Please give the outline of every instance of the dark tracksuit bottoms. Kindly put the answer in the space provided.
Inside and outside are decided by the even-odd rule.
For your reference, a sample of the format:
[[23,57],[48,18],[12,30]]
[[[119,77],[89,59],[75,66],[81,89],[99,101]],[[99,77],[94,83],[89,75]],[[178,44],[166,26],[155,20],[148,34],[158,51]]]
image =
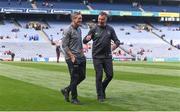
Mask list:
[[70,59],[66,60],[66,62],[68,66],[69,71],[71,79],[70,81],[70,85],[67,87],[65,88],[70,92],[71,90],[72,99],[77,99],[78,94],[77,93],[77,88],[78,84],[79,84],[85,79],[86,69],[86,58],[84,57],[80,57],[82,58],[76,58],[76,61],[73,63]]
[[[96,74],[96,89],[98,98],[103,98],[106,88],[110,81],[112,80],[113,76],[113,72],[112,59],[93,59],[93,62]],[[102,80],[103,76],[103,70],[104,70],[106,77],[105,76],[104,80]]]

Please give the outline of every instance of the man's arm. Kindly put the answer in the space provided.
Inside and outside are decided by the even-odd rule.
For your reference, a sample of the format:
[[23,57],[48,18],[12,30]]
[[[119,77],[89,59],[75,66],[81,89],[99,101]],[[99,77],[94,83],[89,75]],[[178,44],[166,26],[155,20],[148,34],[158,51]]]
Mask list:
[[113,38],[111,38],[114,42],[114,44],[112,46],[112,50],[115,50],[118,46],[119,48],[120,42],[113,28],[112,29],[112,36],[111,37]]
[[91,42],[92,37],[93,38],[95,30],[95,28],[94,28],[90,29],[90,30],[86,36],[84,37],[83,42],[85,44],[87,44],[90,40]]
[[63,32],[62,45],[63,50],[65,51],[67,55],[71,58],[72,62],[75,62],[75,56],[76,55],[72,54],[71,49],[70,51],[68,44],[69,46],[70,38],[71,38],[70,31],[68,30]]

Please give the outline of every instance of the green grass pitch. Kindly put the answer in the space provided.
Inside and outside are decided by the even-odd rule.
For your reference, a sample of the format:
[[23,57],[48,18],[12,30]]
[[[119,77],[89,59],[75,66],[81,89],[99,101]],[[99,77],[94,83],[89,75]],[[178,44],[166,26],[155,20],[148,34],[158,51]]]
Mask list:
[[96,99],[95,79],[95,75],[92,63],[90,62],[87,63],[87,73],[86,78],[78,87],[79,98],[83,105],[74,105],[70,103],[65,102],[63,97],[60,93],[59,90],[69,84],[69,75],[66,63],[45,63],[23,62],[0,62],[0,111],[12,110],[17,111],[27,111],[25,110],[33,111],[37,110],[42,111],[67,111],[80,111],[78,110],[87,111],[107,111],[111,110],[115,111],[120,110],[148,111],[180,111],[180,63],[158,63],[136,62],[114,62],[114,77],[107,89],[107,98],[104,103],[99,103]]

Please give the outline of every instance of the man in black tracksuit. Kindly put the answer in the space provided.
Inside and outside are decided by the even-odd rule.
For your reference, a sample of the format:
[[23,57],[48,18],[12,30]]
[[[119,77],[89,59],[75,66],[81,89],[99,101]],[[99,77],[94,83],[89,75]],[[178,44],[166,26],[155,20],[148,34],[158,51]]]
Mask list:
[[[88,35],[83,39],[83,43],[85,44],[89,42],[91,40],[93,40],[93,45],[92,52],[93,62],[96,73],[96,83],[97,97],[98,101],[103,102],[106,97],[105,92],[107,86],[112,79],[113,77],[113,70],[112,59],[112,55],[111,50],[115,50],[120,44],[120,41],[119,41],[113,28],[110,26],[106,24],[108,15],[104,12],[101,12],[98,17],[98,25],[97,25],[89,31]],[[106,78],[102,81],[103,73],[103,69],[106,74]],[[114,42],[115,43],[111,45],[111,42],[113,40]]]

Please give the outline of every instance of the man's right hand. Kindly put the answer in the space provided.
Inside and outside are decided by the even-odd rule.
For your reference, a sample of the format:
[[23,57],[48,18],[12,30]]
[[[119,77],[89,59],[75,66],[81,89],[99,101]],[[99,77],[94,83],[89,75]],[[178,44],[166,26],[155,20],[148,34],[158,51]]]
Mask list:
[[76,55],[71,55],[70,57],[72,62],[74,63],[76,59],[75,56]]
[[86,38],[87,41],[90,41],[92,38],[92,33],[91,35],[87,35]]

